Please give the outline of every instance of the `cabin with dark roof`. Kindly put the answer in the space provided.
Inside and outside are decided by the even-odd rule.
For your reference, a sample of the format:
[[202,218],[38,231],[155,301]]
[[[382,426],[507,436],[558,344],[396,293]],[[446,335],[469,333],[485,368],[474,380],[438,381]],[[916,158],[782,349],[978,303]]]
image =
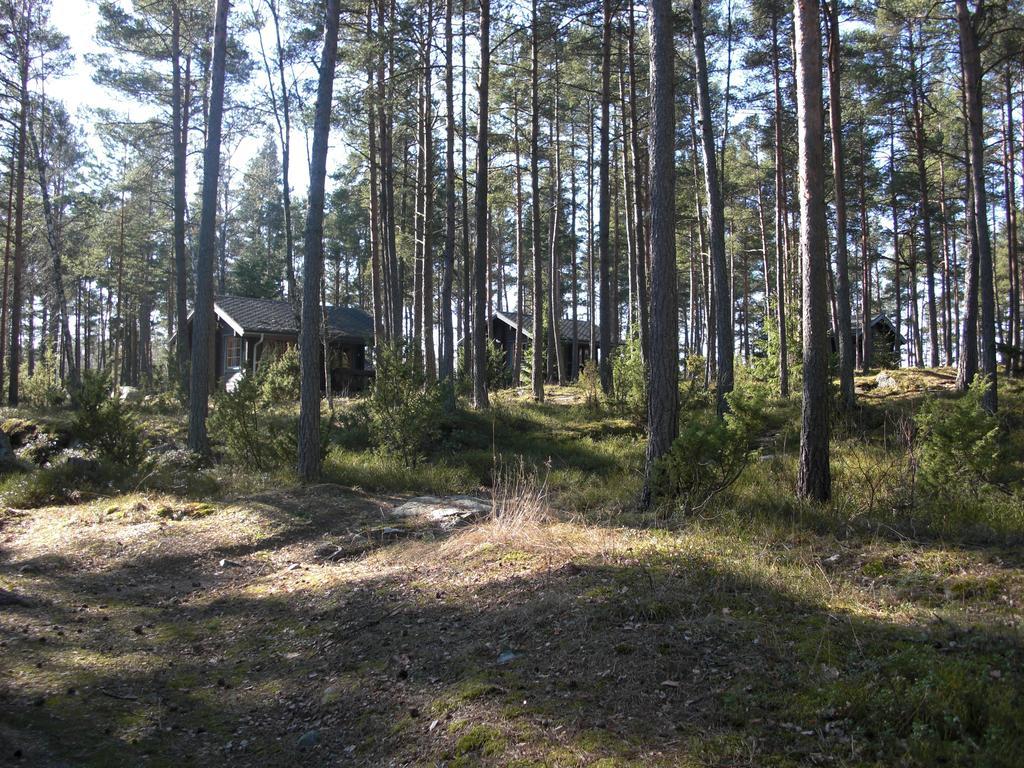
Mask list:
[[[878,314],[871,320],[872,363],[873,367],[886,368],[899,367],[900,357],[900,347],[905,343],[905,339],[899,332],[890,318],[884,314]],[[861,323],[856,323],[851,326],[851,339],[855,350],[860,349],[863,344],[863,327]],[[830,331],[830,340],[832,352],[837,354],[837,347],[836,342]]]
[[[287,349],[298,344],[298,324],[292,304],[287,301],[247,297],[221,296],[214,300],[214,311],[216,320],[212,370],[218,387],[233,389],[242,376],[256,372],[261,364],[277,358]],[[324,310],[325,330],[329,353],[329,369],[331,390],[340,394],[364,390],[374,373],[366,348],[372,345],[374,330],[372,317],[361,308],[344,306],[325,306]],[[325,370],[322,352],[319,370]],[[326,388],[326,378],[321,375],[321,386]],[[191,335],[191,314],[188,328]]]
[[[491,337],[503,350],[507,367],[512,368],[517,330],[521,326],[525,338],[532,342],[533,334],[533,319],[530,313],[504,312],[498,311],[491,318]],[[589,320],[577,320],[574,335],[572,319],[560,319],[559,324],[559,339],[569,378],[576,379],[579,371],[573,369],[573,358],[572,354],[574,339],[576,344],[578,365],[581,370],[589,358],[591,341]],[[594,336],[599,349],[600,327],[595,325]]]

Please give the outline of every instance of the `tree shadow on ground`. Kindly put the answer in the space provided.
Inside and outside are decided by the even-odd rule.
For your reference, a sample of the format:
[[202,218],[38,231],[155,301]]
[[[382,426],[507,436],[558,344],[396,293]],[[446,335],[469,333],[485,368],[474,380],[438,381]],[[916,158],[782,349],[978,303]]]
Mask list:
[[[459,551],[442,558],[403,557],[404,544],[393,544],[394,558],[382,566],[318,565],[196,596],[187,587],[158,601],[128,593],[106,612],[94,604],[94,591],[109,574],[52,576],[47,589],[61,612],[51,617],[49,607],[15,608],[7,626],[27,628],[6,641],[1,710],[7,726],[4,760],[21,748],[25,764],[40,765],[476,765],[588,765],[603,757],[637,765],[937,763],[1010,765],[1021,738],[1024,651],[1019,633],[950,623],[928,624],[917,615],[898,621],[850,607],[773,570],[681,551],[622,551],[610,556],[558,557],[499,547]],[[144,566],[162,574],[181,567],[181,560],[152,558]],[[114,624],[101,618],[120,608]]]

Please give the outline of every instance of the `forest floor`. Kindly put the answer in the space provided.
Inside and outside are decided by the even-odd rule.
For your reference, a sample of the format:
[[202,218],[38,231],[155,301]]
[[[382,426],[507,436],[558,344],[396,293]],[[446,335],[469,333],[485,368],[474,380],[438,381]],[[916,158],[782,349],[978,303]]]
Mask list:
[[[574,510],[559,502],[572,487],[612,473],[599,455],[574,475],[563,465],[550,467],[551,488],[514,519],[488,516],[449,531],[421,518],[397,518],[390,512],[415,491],[353,490],[352,483],[234,489],[209,500],[135,491],[37,510],[0,510],[0,763],[40,766],[339,765],[556,766],[1019,765],[1024,715],[1024,554],[1013,536],[915,534],[877,517],[787,506],[793,445],[779,428],[724,512],[663,520],[619,511],[616,488]],[[552,426],[556,405],[535,412],[539,438],[556,447],[573,423]],[[336,475],[356,471],[353,459],[334,457]],[[604,428],[615,438],[625,427],[610,418]],[[921,386],[942,388],[940,375]],[[636,474],[631,453],[623,473]]]

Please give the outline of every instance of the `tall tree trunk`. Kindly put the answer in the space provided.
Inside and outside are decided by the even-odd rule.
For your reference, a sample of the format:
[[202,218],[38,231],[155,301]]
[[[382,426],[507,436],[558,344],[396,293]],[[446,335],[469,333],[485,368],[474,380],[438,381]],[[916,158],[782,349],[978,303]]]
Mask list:
[[189,392],[189,370],[190,340],[188,331],[187,272],[189,268],[189,258],[186,248],[185,234],[187,134],[185,124],[185,111],[188,107],[183,104],[183,87],[181,75],[181,0],[172,0],[172,118],[173,206],[173,239],[175,286],[175,299],[174,310],[176,318],[175,331],[174,367],[182,395]]
[[966,108],[971,165],[969,180],[973,197],[973,209],[978,257],[978,277],[980,293],[980,341],[979,372],[988,379],[983,401],[984,409],[994,414],[998,408],[995,332],[995,301],[993,281],[993,263],[987,211],[987,193],[985,185],[983,107],[982,98],[982,76],[976,19],[984,10],[984,0],[978,0],[976,13],[971,15],[966,0],[955,0],[959,33],[960,49],[964,76]]
[[921,213],[923,245],[925,261],[930,357],[930,365],[936,368],[939,364],[939,339],[937,309],[935,291],[935,265],[931,215],[931,205],[929,195],[925,153],[924,108],[925,97],[917,62],[912,28],[909,37],[909,47],[911,78],[911,100],[913,116],[913,128]]
[[512,358],[512,382],[514,387],[519,387],[525,337],[523,325],[526,263],[525,265],[523,242],[523,200],[521,154],[519,119],[518,89],[513,89],[513,142],[515,170],[515,243],[517,278],[516,322],[514,346]]
[[675,249],[675,198],[674,137],[675,133],[672,13],[670,0],[652,0],[649,14],[651,107],[650,112],[650,147],[651,169],[650,187],[651,221],[651,305],[648,370],[648,440],[645,467],[644,502],[650,501],[651,471],[656,461],[667,452],[676,436],[678,427],[678,330]]
[[602,0],[601,97],[599,178],[599,230],[598,235],[600,302],[599,332],[600,336],[600,376],[602,388],[605,394],[611,394],[612,388],[611,348],[612,340],[612,306],[611,283],[609,271],[611,258],[609,244],[611,203],[610,198],[610,114],[611,88],[610,84],[611,66],[611,41],[612,7],[611,0]]
[[202,207],[195,281],[196,297],[193,319],[193,340],[191,353],[188,444],[193,452],[204,456],[210,451],[206,424],[211,378],[210,367],[213,347],[214,320],[213,303],[213,270],[215,253],[217,196],[224,94],[229,0],[217,0],[215,13],[212,62],[212,77],[207,124],[207,138],[204,153],[204,174],[202,192]]
[[636,280],[641,349],[646,361],[649,350],[649,342],[648,338],[650,303],[647,269],[648,253],[648,244],[645,223],[644,159],[639,138],[639,128],[637,110],[637,103],[639,99],[637,92],[635,42],[635,2],[630,0],[629,5],[629,21],[627,42],[629,73],[629,95],[628,104],[630,128],[629,133],[633,163],[634,205],[635,222],[633,227],[636,251]]
[[566,381],[566,367],[560,331],[562,292],[562,275],[559,252],[561,217],[561,159],[558,72],[557,38],[555,42],[554,82],[555,86],[554,101],[554,114],[552,143],[551,178],[552,208],[550,228],[549,266],[550,270],[549,281],[549,318],[553,343],[552,348],[558,384],[564,385]]
[[579,289],[578,282],[578,253],[577,218],[577,167],[575,151],[576,144],[575,129],[575,123],[570,123],[570,198],[572,202],[570,210],[571,268],[571,308],[570,319],[572,324],[571,337],[571,349],[569,365],[569,375],[571,380],[578,381],[579,377],[579,341],[578,318]]
[[63,267],[60,242],[47,179],[47,168],[38,142],[30,126],[29,132],[35,158],[49,249],[51,256],[51,276],[58,317],[55,325],[59,326],[60,342],[69,375],[71,394],[76,394],[79,387],[79,374],[72,353],[72,343],[68,319],[68,311],[63,279]]
[[[895,147],[895,132],[892,117],[890,112],[889,123],[889,179],[891,203],[892,221],[893,267],[893,283],[896,333],[898,338],[902,333],[901,320],[901,299],[899,217],[896,180]],[[897,355],[896,366],[900,367],[902,360],[902,346],[897,337],[896,351]]]
[[[386,328],[391,324],[386,321],[384,305],[384,271],[381,254],[382,248],[381,237],[382,231],[378,182],[377,109],[374,99],[374,74],[372,60],[367,66],[367,82],[366,95],[368,123],[369,217],[368,235],[370,254],[372,302],[374,325],[374,348],[380,350],[388,338]],[[372,12],[374,4],[372,0],[367,1],[366,31],[368,42],[373,40]]]
[[724,208],[717,169],[705,48],[702,0],[692,0],[693,41],[695,54],[697,98],[701,129],[701,144],[708,211],[707,215],[713,283],[715,292],[717,369],[717,410],[721,416],[727,409],[726,395],[733,390],[733,367],[734,347],[732,307],[729,294],[729,282],[725,246]]
[[939,159],[940,183],[940,214],[942,222],[943,270],[942,282],[943,298],[943,330],[944,362],[946,366],[954,366],[954,326],[957,320],[957,316],[953,311],[953,295],[956,291],[956,277],[952,264],[949,243],[949,226],[947,210],[944,164],[941,153]]
[[473,344],[471,285],[470,230],[468,180],[468,156],[467,145],[468,133],[467,110],[467,66],[466,62],[467,42],[467,0],[462,0],[461,13],[461,154],[461,188],[462,226],[462,311],[464,330],[463,361],[463,370],[466,376],[472,376],[474,344]]
[[587,293],[588,308],[589,358],[596,367],[597,361],[597,339],[596,316],[595,277],[593,223],[593,180],[594,119],[593,106],[588,100],[587,118],[588,128],[587,161],[587,269],[588,278]]
[[836,322],[838,339],[840,386],[840,401],[848,411],[855,406],[854,377],[854,352],[851,328],[851,309],[847,241],[847,213],[842,131],[840,71],[839,0],[824,0],[822,7],[827,23],[829,88],[829,109],[831,148],[836,216],[836,289],[837,311]]
[[314,122],[307,215],[304,236],[302,317],[299,338],[300,382],[300,406],[298,432],[298,475],[302,481],[309,482],[318,478],[320,470],[320,372],[318,357],[320,353],[320,292],[323,267],[323,230],[327,160],[339,24],[339,0],[327,0],[323,50],[321,56]]
[[485,408],[489,405],[487,381],[487,326],[488,322],[486,300],[487,272],[488,194],[489,85],[490,53],[490,0],[480,0],[480,75],[478,87],[479,102],[475,208],[476,230],[476,241],[474,265],[474,322],[473,399],[475,408]]
[[443,385],[445,406],[449,412],[453,412],[456,406],[454,377],[455,363],[452,296],[455,265],[455,210],[456,206],[454,146],[455,142],[454,86],[453,73],[453,0],[445,0],[445,94],[446,116],[445,197],[445,229],[444,256],[440,302],[441,306],[442,352],[439,362],[439,375]]
[[531,192],[533,287],[532,337],[532,385],[534,399],[539,402],[544,401],[543,340],[543,260],[541,235],[542,227],[539,179],[539,145],[540,123],[539,88],[539,54],[538,5],[537,0],[532,0],[531,11],[531,123],[530,156]]
[[873,348],[871,322],[872,318],[871,307],[871,263],[869,243],[869,228],[866,192],[865,167],[867,163],[867,151],[864,141],[864,125],[862,120],[860,127],[861,149],[861,161],[859,165],[859,172],[860,244],[862,267],[861,306],[861,330],[860,359],[862,373],[867,374],[871,365]]
[[290,142],[291,134],[290,111],[290,96],[285,76],[284,49],[281,36],[279,11],[275,0],[268,0],[268,5],[273,19],[275,35],[277,71],[281,93],[281,104],[280,117],[275,104],[274,110],[277,121],[282,150],[282,196],[285,230],[285,279],[289,298],[297,316],[300,312],[294,264],[294,243],[290,181]]
[[434,176],[431,55],[434,23],[434,5],[432,0],[427,3],[427,15],[422,54],[424,70],[422,147],[423,153],[423,188],[421,212],[422,220],[422,269],[421,313],[424,362],[424,372],[428,382],[436,381],[437,369],[434,340],[434,289],[433,228]]
[[826,229],[823,165],[822,79],[819,10],[817,0],[794,0],[800,200],[800,243],[803,268],[803,387],[802,421],[797,488],[798,496],[822,502],[827,501],[831,494],[829,450],[829,389],[827,322],[827,274]]
[[1005,223],[1007,235],[1008,286],[1007,307],[1007,344],[1006,365],[1007,375],[1014,376],[1018,365],[1020,353],[1020,289],[1021,285],[1018,256],[1015,164],[1015,148],[1013,116],[1013,90],[1008,67],[1004,75],[1006,102],[1004,117],[1004,159]]
[[778,48],[778,17],[772,14],[772,58],[774,105],[775,197],[776,300],[776,320],[778,339],[778,358],[780,393],[783,398],[789,397],[788,350],[786,319],[786,270],[788,262],[788,244],[784,158],[782,139],[782,115],[781,78]]
[[13,239],[14,209],[14,196],[16,185],[16,169],[19,140],[16,131],[12,138],[12,145],[8,176],[8,196],[6,210],[4,264],[3,268],[2,299],[0,306],[0,392],[2,392],[4,384],[7,347],[7,323],[9,311],[9,279]]
[[11,322],[10,331],[8,405],[17,406],[19,402],[19,381],[21,350],[22,287],[25,265],[24,210],[26,175],[27,122],[30,100],[28,87],[29,69],[29,19],[24,15],[21,20],[24,26],[20,31],[18,62],[20,84],[17,150],[15,178],[14,229],[14,254],[10,312]]

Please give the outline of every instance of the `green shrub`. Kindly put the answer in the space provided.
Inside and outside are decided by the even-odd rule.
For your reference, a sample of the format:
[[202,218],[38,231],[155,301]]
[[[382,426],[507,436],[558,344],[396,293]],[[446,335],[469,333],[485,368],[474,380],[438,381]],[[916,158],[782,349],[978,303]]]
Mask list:
[[504,349],[494,339],[489,339],[486,345],[487,351],[487,378],[489,391],[495,391],[510,385],[512,371],[507,363]]
[[756,395],[738,389],[727,397],[731,411],[722,419],[709,409],[694,409],[683,407],[684,420],[680,428],[680,433],[665,456],[656,463],[652,480],[656,496],[673,500],[685,514],[702,511],[711,500],[734,484],[755,454],[750,448],[750,444],[763,422],[764,402]]
[[398,455],[409,466],[414,465],[438,442],[443,411],[440,391],[437,386],[426,382],[411,357],[404,357],[400,346],[386,346],[378,350],[375,380],[368,402],[370,440],[382,450]]
[[257,377],[260,396],[265,403],[272,404],[293,403],[298,399],[300,383],[300,375],[298,354],[295,346],[290,346],[282,353],[276,357],[261,362],[258,368]]
[[684,378],[692,380],[703,379],[706,366],[706,360],[705,356],[698,354],[689,354],[684,358],[683,372]]
[[67,461],[26,473],[10,475],[0,483],[0,501],[6,506],[18,508],[32,508],[79,501],[84,492],[99,490],[113,476],[108,468],[94,460],[73,457]]
[[635,335],[613,352],[612,359],[613,402],[629,417],[639,425],[646,421],[647,384],[645,367],[639,338]]
[[88,446],[94,449],[104,458],[123,467],[138,467],[144,459],[145,448],[140,427],[133,416],[119,398],[112,395],[110,379],[106,373],[84,372],[80,389],[76,394],[77,413],[71,431]]
[[224,445],[228,458],[237,463],[263,472],[282,464],[290,465],[297,454],[297,427],[294,418],[275,419],[266,406],[259,377],[241,376],[232,392],[222,391],[215,394],[213,400],[214,405],[209,422],[211,434]]
[[1000,465],[999,425],[995,416],[987,413],[981,405],[987,382],[979,375],[964,395],[956,400],[930,399],[923,404],[915,419],[918,430],[918,473],[924,488],[939,496],[955,496],[965,492],[974,496],[995,482]]
[[57,360],[55,354],[44,351],[35,364],[31,377],[27,373],[27,366],[23,369],[20,395],[29,406],[41,409],[48,409],[63,405],[67,398],[67,392],[60,380]]
[[588,359],[583,366],[580,371],[576,386],[583,391],[585,398],[585,404],[589,410],[596,411],[600,406],[600,394],[601,392],[599,372],[596,361],[592,359]]

